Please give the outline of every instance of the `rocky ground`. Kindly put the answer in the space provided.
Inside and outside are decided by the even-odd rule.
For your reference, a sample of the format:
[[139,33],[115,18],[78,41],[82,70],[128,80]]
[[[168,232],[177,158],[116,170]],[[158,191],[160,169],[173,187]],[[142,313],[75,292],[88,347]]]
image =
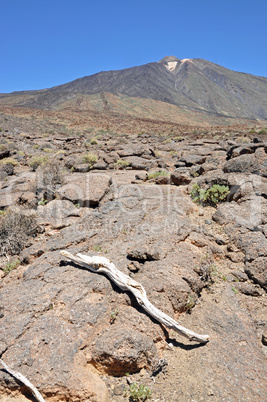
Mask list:
[[[262,401],[266,399],[267,313],[267,198],[267,145],[264,131],[226,132],[222,135],[164,135],[148,133],[117,135],[103,132],[96,138],[89,133],[77,135],[68,132],[46,133],[36,127],[36,132],[22,130],[15,117],[3,121],[0,145],[0,233],[1,296],[0,303],[0,356],[9,366],[25,375],[39,390],[47,401],[127,401],[130,397],[130,387],[133,382],[151,389],[151,401]],[[193,343],[165,328],[145,314],[131,295],[123,292],[103,275],[98,275],[67,261],[59,254],[64,248],[74,254],[79,252],[107,257],[121,270],[143,285],[151,302],[186,327],[201,334],[209,334],[211,340],[206,344]],[[4,370],[0,370],[0,401],[31,401],[30,393]],[[223,202],[200,203],[193,199],[215,185],[228,186],[229,193]]]

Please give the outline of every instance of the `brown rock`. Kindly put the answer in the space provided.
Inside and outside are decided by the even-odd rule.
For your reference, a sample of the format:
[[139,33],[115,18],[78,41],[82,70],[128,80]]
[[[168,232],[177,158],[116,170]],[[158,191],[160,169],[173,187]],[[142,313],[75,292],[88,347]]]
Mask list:
[[130,330],[126,328],[119,328],[115,326],[111,326],[109,329],[99,336],[93,349],[91,363],[101,372],[116,376],[121,375],[125,375],[125,373],[134,373],[139,371],[143,368],[148,367],[157,354],[156,348],[152,340],[145,335],[135,330]]
[[249,264],[248,263],[245,267],[245,271],[249,277],[250,278],[256,283],[260,284],[266,291],[267,289],[267,257],[265,256],[266,257],[261,257],[257,258]]
[[171,182],[176,185],[185,185],[190,183],[192,179],[192,178],[188,169],[186,168],[179,168],[172,172],[171,175]]
[[238,290],[242,293],[246,295],[253,296],[258,297],[256,296],[261,296],[261,292],[259,288],[252,284],[248,283],[238,283],[235,285]]

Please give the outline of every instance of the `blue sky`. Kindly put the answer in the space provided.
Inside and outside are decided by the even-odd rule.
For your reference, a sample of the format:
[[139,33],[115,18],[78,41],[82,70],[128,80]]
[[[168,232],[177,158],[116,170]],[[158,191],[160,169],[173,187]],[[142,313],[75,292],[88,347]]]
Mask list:
[[22,90],[47,88],[102,71],[120,69],[159,60],[167,55],[173,55],[179,58],[203,58],[231,69],[267,77],[267,0],[261,0],[181,0],[112,0],[0,0],[0,13],[1,17],[0,30],[1,37],[0,46],[0,93]]

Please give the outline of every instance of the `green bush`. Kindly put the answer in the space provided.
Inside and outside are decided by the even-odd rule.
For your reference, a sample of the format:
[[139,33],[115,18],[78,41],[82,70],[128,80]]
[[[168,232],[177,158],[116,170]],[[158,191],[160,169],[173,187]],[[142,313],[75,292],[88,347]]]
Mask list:
[[261,129],[256,133],[261,134],[267,134],[267,128],[263,128]]
[[151,398],[152,393],[150,389],[146,386],[142,385],[143,384],[139,385],[140,384],[133,382],[129,387],[128,391],[126,391],[126,395],[129,396],[130,401],[136,401],[141,402],[145,401],[150,398]]
[[97,145],[98,143],[97,139],[96,138],[92,138],[90,142],[91,145]]
[[123,169],[129,166],[130,165],[129,161],[124,160],[122,159],[118,159],[115,164],[114,167],[117,169]]
[[48,157],[47,156],[39,155],[34,157],[30,160],[29,165],[33,171],[37,171],[36,170],[40,165],[44,164],[48,161]]
[[157,178],[157,177],[161,176],[168,177],[169,175],[169,173],[164,171],[155,171],[157,172],[152,172],[149,174],[148,175],[148,180]]
[[191,196],[194,202],[196,202],[200,203],[204,205],[210,205],[215,206],[219,203],[225,201],[230,191],[228,186],[226,186],[215,184],[211,187],[207,189],[201,189],[197,183],[193,184],[191,192]]
[[12,272],[11,271],[16,268],[20,265],[20,260],[18,259],[19,260],[15,260],[6,264],[6,268],[5,266],[4,271],[6,273]]
[[82,160],[83,163],[87,163],[89,166],[91,170],[96,162],[97,164],[98,158],[96,155],[88,153],[89,154],[84,155],[82,159]]
[[8,158],[4,158],[0,161],[0,165],[6,164],[9,163],[13,165],[14,166],[15,166],[19,163],[13,158],[7,157]]

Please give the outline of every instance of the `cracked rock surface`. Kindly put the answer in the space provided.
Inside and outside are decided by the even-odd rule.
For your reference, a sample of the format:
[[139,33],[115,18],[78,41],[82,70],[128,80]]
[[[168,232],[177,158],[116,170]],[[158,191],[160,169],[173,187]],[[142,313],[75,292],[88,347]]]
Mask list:
[[[42,148],[36,137],[22,138],[25,154],[21,160],[22,139],[16,137],[10,129],[3,136],[3,140],[12,140],[15,145],[10,151],[17,162],[12,168],[1,169],[0,207],[3,212],[0,219],[4,219],[8,207],[21,208],[35,213],[40,229],[35,237],[29,238],[19,253],[0,253],[0,356],[8,365],[28,378],[38,389],[47,401],[112,401],[117,402],[130,400],[125,393],[132,381],[150,387],[153,401],[222,401],[264,401],[267,393],[266,347],[267,315],[267,277],[266,142],[253,143],[253,138],[246,144],[239,142],[239,137],[219,139],[209,138],[180,140],[165,144],[159,136],[134,135],[100,138],[92,151],[99,156],[99,164],[91,168],[83,166],[82,154],[87,150],[87,142],[75,138],[59,136],[57,140],[46,138],[45,150],[52,144],[54,156],[50,156],[63,172],[61,182],[42,183],[41,166],[34,172],[29,164],[33,153]],[[64,249],[74,254],[102,255],[110,260],[123,272],[142,284],[153,304],[191,330],[210,336],[210,342],[204,345],[191,343],[160,325],[145,313],[131,294],[123,292],[105,276],[94,273],[62,258],[59,252]],[[230,192],[226,201],[218,205],[201,205],[193,202],[190,193],[194,182],[206,190],[214,184],[228,185]],[[28,401],[29,393],[4,370],[0,369],[0,401]],[[113,169],[119,159],[124,159],[129,162]],[[65,146],[67,154],[57,152]]]

